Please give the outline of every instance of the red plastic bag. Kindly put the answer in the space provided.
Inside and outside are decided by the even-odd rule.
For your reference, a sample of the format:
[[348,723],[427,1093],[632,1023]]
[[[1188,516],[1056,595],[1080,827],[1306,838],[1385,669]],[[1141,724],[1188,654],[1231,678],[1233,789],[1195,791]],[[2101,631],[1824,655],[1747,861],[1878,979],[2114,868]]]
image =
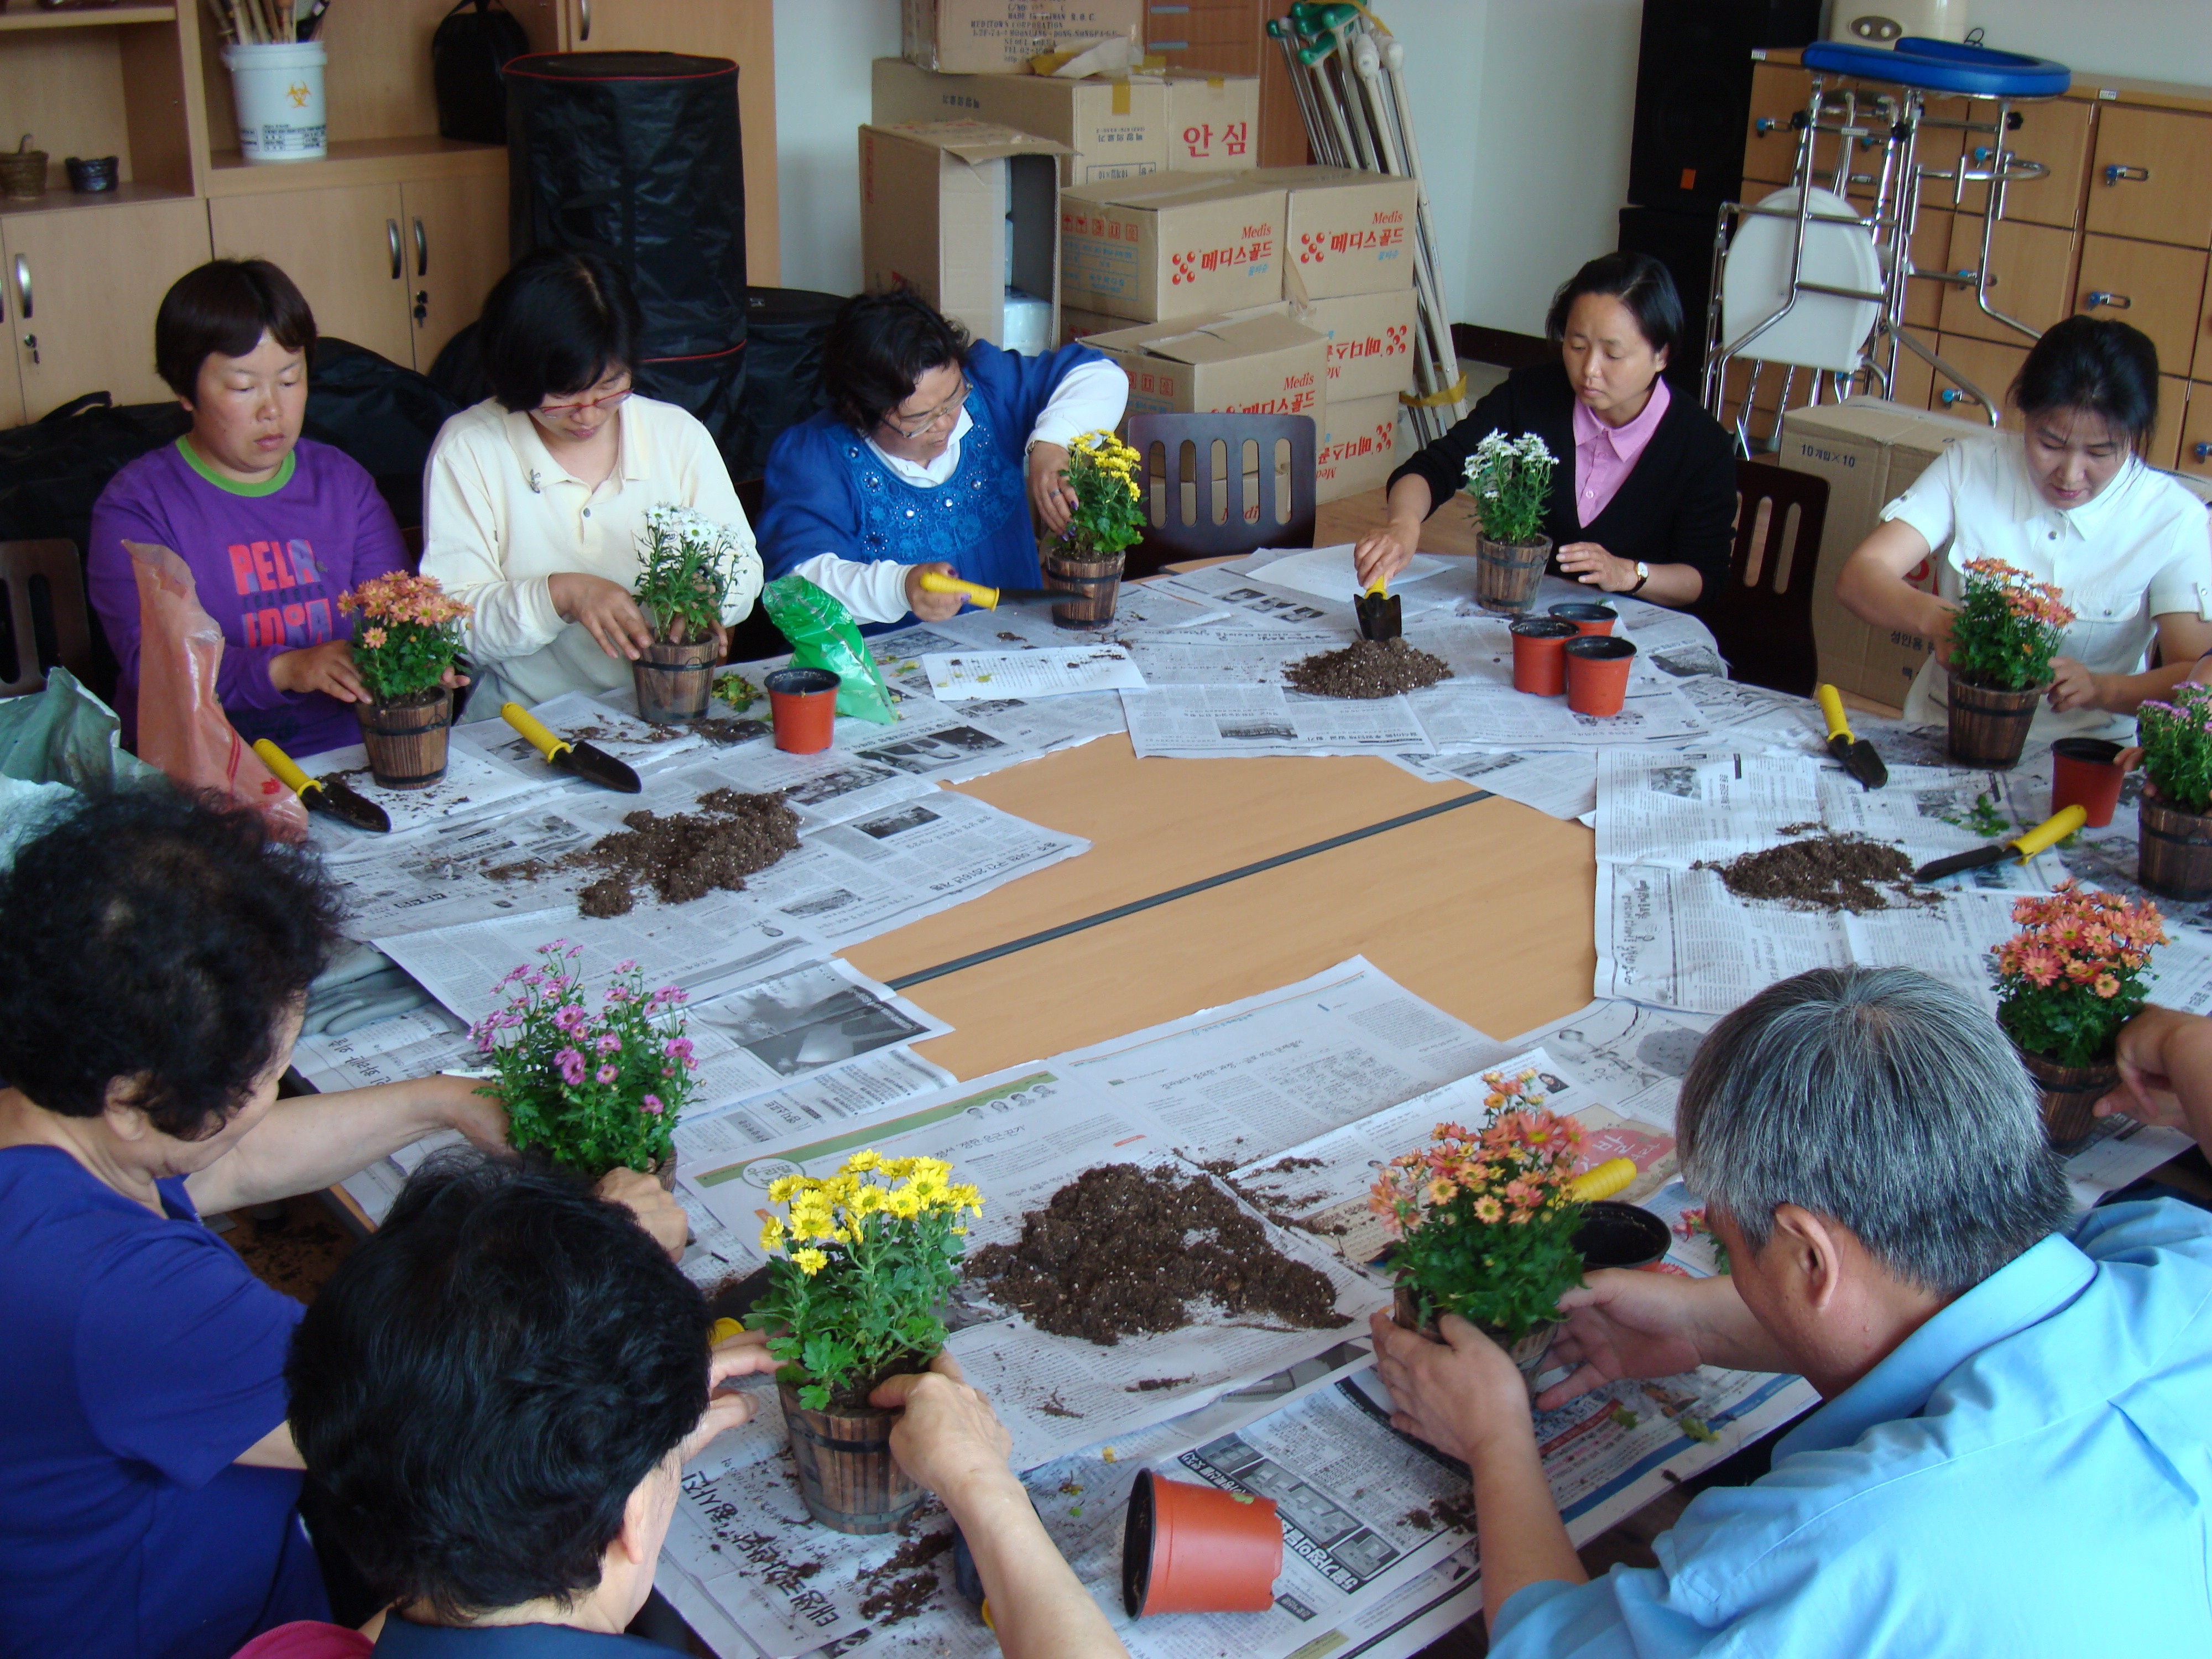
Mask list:
[[142,631],[138,676],[137,741],[139,756],[183,788],[212,794],[233,805],[259,811],[270,833],[282,841],[301,842],[307,835],[307,813],[295,794],[276,778],[228,723],[216,693],[217,677],[224,644],[220,628],[198,602],[195,579],[183,560],[167,548],[126,541],[140,597]]

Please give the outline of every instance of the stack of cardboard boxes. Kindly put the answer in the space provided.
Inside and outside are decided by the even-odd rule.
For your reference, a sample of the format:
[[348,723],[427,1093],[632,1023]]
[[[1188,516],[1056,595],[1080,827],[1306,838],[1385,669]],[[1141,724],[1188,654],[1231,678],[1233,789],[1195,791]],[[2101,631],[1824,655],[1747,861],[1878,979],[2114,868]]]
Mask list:
[[1412,246],[1418,189],[1412,182],[1322,167],[1257,170],[1258,79],[1138,70],[1109,77],[1069,78],[1020,72],[1036,52],[1135,33],[1142,22],[1136,0],[905,0],[905,57],[874,64],[871,125],[861,130],[864,267],[872,289],[905,280],[980,337],[1027,351],[1048,319],[1047,345],[1079,337],[1119,362],[1130,375],[1132,412],[1230,410],[1305,414],[1316,421],[1322,501],[1379,484],[1393,466],[1401,392],[1412,386],[1415,307]]

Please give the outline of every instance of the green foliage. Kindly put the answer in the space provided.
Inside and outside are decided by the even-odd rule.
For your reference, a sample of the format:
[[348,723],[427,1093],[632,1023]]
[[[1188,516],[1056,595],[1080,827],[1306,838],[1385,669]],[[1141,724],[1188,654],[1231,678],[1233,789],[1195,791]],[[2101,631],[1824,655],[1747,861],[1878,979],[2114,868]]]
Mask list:
[[1484,535],[1493,542],[1516,545],[1531,544],[1541,537],[1555,461],[1541,437],[1533,433],[1515,440],[1493,432],[1482,439],[1465,467],[1466,488],[1475,501]]
[[690,508],[664,503],[648,510],[635,598],[653,627],[656,641],[671,643],[702,638],[719,623],[729,589],[744,562],[758,557],[733,529],[713,522]]
[[497,987],[510,1000],[473,1030],[478,1050],[489,1057],[497,1081],[479,1091],[503,1101],[509,1117],[509,1143],[519,1151],[541,1151],[557,1166],[593,1181],[618,1167],[646,1171],[671,1155],[671,1134],[692,1091],[693,1048],[675,1012],[687,994],[672,985],[646,994],[637,963],[623,963],[605,992],[602,1013],[594,1018],[584,1006],[580,978],[568,965],[582,949],[560,939],[538,948],[541,966],[515,968]]
[[1995,558],[1969,560],[1962,605],[1952,621],[1948,673],[1972,684],[1994,690],[2024,690],[2046,684],[2053,678],[2051,664],[2074,613],[2062,603],[2058,588],[2033,580],[2027,573]]
[[1942,820],[1966,829],[1993,841],[2008,834],[2014,827],[1988,793],[1978,793],[1971,808],[1963,812],[1936,814]]
[[1124,550],[1142,538],[1146,520],[1141,487],[1136,475],[1140,457],[1109,433],[1102,431],[1083,434],[1071,444],[1067,481],[1079,500],[1064,537],[1079,553],[1104,556]]
[[2186,684],[2177,687],[2167,701],[2144,702],[2138,712],[2143,769],[2165,802],[2179,810],[2200,814],[2212,810],[2212,686]]

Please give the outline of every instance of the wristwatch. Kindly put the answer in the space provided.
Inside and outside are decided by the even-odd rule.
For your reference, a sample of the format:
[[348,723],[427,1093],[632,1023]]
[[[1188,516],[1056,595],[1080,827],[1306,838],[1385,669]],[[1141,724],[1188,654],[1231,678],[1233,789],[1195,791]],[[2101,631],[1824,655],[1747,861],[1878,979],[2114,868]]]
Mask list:
[[1639,560],[1635,564],[1637,580],[1634,585],[1625,592],[1632,595],[1641,591],[1649,580],[1650,573],[1648,563]]

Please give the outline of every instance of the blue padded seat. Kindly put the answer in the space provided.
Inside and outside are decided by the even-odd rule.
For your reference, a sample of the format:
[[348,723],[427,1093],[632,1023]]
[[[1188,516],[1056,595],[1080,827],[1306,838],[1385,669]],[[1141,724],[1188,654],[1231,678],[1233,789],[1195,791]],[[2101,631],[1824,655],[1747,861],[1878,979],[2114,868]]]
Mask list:
[[1820,41],[1803,47],[1801,60],[1808,70],[1934,91],[1990,98],[2031,99],[2054,97],[2069,90],[2072,72],[2065,66],[2044,58],[1910,35],[1899,40],[1893,48],[1879,48],[1852,42]]

